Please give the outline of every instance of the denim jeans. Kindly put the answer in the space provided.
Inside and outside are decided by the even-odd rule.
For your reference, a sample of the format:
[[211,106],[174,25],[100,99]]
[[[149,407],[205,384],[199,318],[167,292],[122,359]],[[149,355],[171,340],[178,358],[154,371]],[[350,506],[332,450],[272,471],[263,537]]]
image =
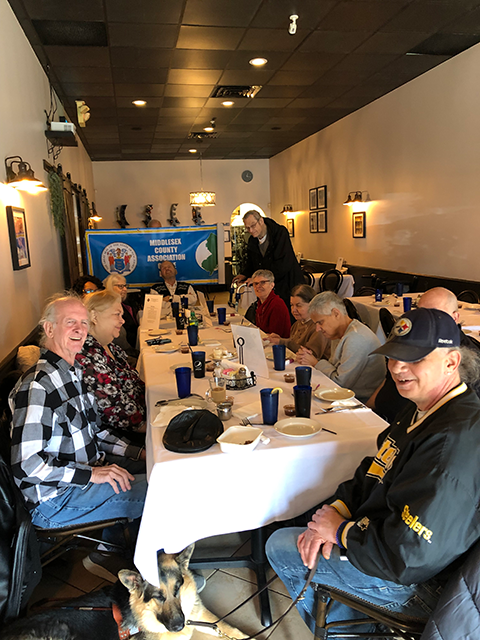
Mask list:
[[[334,546],[330,560],[326,560],[321,556],[313,579],[314,583],[322,584],[341,589],[346,592],[364,599],[373,604],[385,607],[391,611],[413,616],[427,620],[434,608],[440,595],[441,585],[434,579],[422,584],[402,585],[367,575],[358,570],[347,559],[341,559],[339,548]],[[296,545],[299,534],[303,532],[305,528],[288,528],[278,530],[267,540],[266,553],[271,565],[285,585],[293,600],[297,597],[304,585],[309,571],[303,564]],[[315,624],[314,591],[310,585],[304,599],[296,604],[301,616],[313,633]],[[356,620],[365,616],[338,602],[333,602],[327,622],[342,620]],[[366,632],[375,631],[373,627],[368,628],[364,625],[357,625],[354,630]]]
[[[135,521],[130,528],[133,539],[135,539],[144,505],[147,487],[146,476],[139,473],[131,483],[131,489],[127,491],[116,494],[109,483],[97,484],[89,483],[85,486],[71,486],[59,495],[41,503],[31,512],[32,524],[42,528],[53,528],[92,522],[119,517],[128,517]],[[121,545],[125,542],[121,528],[113,527],[105,530],[103,540]],[[115,462],[132,473],[136,470],[144,468],[144,463],[135,461],[128,461],[111,457],[109,463]]]

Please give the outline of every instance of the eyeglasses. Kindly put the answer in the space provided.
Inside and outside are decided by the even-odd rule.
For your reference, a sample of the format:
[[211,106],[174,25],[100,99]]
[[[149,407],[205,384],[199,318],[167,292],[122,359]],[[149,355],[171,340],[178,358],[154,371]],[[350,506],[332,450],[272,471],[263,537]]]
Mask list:
[[99,289],[93,289],[89,288],[91,289],[83,289],[83,293],[85,294],[89,294],[95,292],[99,291],[97,290]]
[[114,286],[114,287],[122,289],[127,289],[127,285],[125,284],[116,284],[112,286]]
[[270,281],[266,280],[261,280],[263,281],[254,282],[252,283],[254,287],[263,287],[268,284],[272,284]]
[[257,225],[258,225],[258,221],[256,221],[251,225],[250,226],[244,225],[247,232],[248,232],[252,229]]

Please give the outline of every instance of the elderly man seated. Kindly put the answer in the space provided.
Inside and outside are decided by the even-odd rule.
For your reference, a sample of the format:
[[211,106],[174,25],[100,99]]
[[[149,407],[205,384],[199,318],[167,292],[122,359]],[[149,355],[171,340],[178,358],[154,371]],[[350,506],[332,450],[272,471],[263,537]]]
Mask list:
[[[462,561],[465,554],[480,537],[480,519],[478,505],[480,474],[476,454],[480,424],[480,401],[466,383],[478,368],[477,355],[461,346],[459,332],[453,319],[440,310],[417,309],[407,313],[396,322],[389,339],[376,353],[388,357],[388,366],[400,394],[411,401],[391,426],[378,437],[379,450],[374,458],[364,458],[352,479],[340,485],[332,498],[314,514],[306,529],[282,529],[273,534],[267,544],[267,556],[293,597],[302,589],[308,567],[314,567],[318,554],[319,560],[313,581],[340,589],[391,611],[426,619],[434,608],[447,578]],[[354,620],[364,616],[334,601],[326,622]],[[298,608],[301,614],[313,631],[313,594],[310,588]],[[362,624],[365,634],[373,632]]]
[[[46,528],[93,522],[114,517],[130,517],[134,522],[134,531],[142,514],[146,494],[145,451],[101,428],[94,396],[86,391],[82,378],[82,370],[75,358],[82,348],[88,333],[88,314],[80,298],[66,295],[53,300],[47,304],[40,324],[44,333],[41,355],[37,364],[24,374],[10,394],[9,402],[13,417],[11,439],[11,461],[14,478],[24,497],[35,525]],[[111,559],[98,552],[94,552],[83,561],[87,569],[103,578],[116,581],[118,568],[127,568],[124,561],[112,568]],[[104,539],[111,542],[118,541],[118,533],[108,528],[104,533]]]
[[289,311],[284,301],[274,292],[275,282],[274,274],[268,270],[257,270],[252,276],[252,282],[257,299],[257,303],[255,315],[255,325],[268,334],[274,333],[283,338],[288,338],[290,335],[291,324]]
[[318,360],[306,347],[301,347],[297,353],[297,361],[301,364],[313,366],[326,375],[339,385],[353,390],[358,398],[363,401],[369,398],[385,377],[386,368],[384,358],[378,355],[371,355],[372,351],[381,345],[379,340],[368,327],[357,320],[352,320],[348,315],[343,301],[333,292],[327,291],[316,296],[311,302],[309,308],[310,316],[317,326],[317,331],[321,331],[327,338],[332,339],[330,360]]
[[194,305],[197,301],[197,295],[192,286],[187,282],[176,280],[177,269],[171,261],[166,260],[158,264],[159,273],[163,280],[151,288],[151,293],[163,295],[162,307],[170,314],[170,303],[176,295],[176,301],[180,301],[180,297],[187,297],[189,306]]

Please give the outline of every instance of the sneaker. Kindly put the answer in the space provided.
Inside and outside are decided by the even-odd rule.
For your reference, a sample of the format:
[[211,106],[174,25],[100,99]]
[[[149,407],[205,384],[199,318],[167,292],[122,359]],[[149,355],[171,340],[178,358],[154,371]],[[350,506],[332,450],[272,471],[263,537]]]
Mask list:
[[206,580],[203,575],[200,574],[195,571],[192,571],[192,573],[196,587],[197,593],[200,593],[205,588],[206,584]]
[[108,581],[114,583],[118,580],[118,572],[123,569],[134,569],[134,567],[129,560],[118,555],[110,553],[108,554],[97,551],[93,551],[83,559],[82,563],[85,569],[91,573]]

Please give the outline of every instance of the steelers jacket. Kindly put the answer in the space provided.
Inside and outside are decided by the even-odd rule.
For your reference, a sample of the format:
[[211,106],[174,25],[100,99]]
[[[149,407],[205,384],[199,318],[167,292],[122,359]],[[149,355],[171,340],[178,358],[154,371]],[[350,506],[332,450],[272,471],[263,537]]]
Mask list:
[[348,558],[355,567],[366,574],[405,585],[424,582],[435,576],[443,583],[461,562],[463,554],[480,538],[480,467],[478,454],[480,443],[480,399],[462,383],[445,396],[421,418],[416,419],[416,405],[406,407],[391,426],[379,436],[379,450],[375,458],[364,458],[353,479],[338,486],[333,505],[349,522],[342,532],[342,541]]

